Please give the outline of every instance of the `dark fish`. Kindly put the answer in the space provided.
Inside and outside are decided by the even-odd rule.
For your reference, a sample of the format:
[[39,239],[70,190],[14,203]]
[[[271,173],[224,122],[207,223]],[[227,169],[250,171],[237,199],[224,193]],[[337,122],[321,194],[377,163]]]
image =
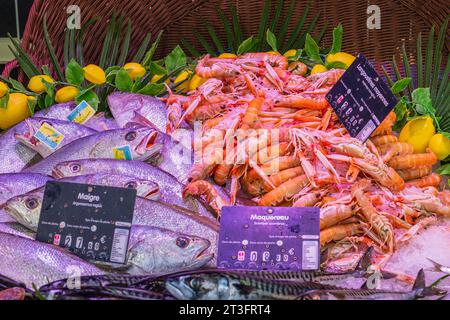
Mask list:
[[384,290],[368,289],[317,289],[302,293],[297,298],[307,300],[411,300],[428,296],[443,296],[447,294],[447,292],[438,288],[426,287],[425,284],[425,278],[423,269],[421,269],[418,274],[412,290],[404,292],[400,292]]

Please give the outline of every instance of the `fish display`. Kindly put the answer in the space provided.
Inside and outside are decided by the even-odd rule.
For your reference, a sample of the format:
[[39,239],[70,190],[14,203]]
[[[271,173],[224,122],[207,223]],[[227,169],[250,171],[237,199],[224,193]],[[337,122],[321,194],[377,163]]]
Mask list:
[[166,104],[157,98],[145,95],[115,92],[108,96],[108,104],[115,120],[119,126],[123,128],[132,123],[138,123],[149,126],[158,130],[161,132],[166,132],[167,121],[166,112]]
[[23,172],[31,172],[51,175],[53,169],[55,165],[63,161],[90,158],[109,158],[114,159],[116,152],[120,151],[125,157],[129,157],[136,160],[145,160],[149,158],[160,150],[161,146],[158,142],[158,132],[153,129],[137,126],[129,128],[104,131],[76,140],[55,152],[45,159],[23,170]]
[[0,274],[19,282],[25,283],[27,287],[31,288],[35,285],[39,287],[49,282],[67,278],[74,272],[80,275],[99,275],[104,274],[104,271],[78,257],[71,254],[65,250],[54,246],[15,236],[3,233],[0,233],[0,263]]
[[[73,122],[53,119],[32,117],[25,120],[26,128],[22,128],[25,130],[16,130],[15,137],[19,142],[40,154],[44,159],[60,148],[76,140],[96,133],[96,131],[87,127]],[[55,146],[44,143],[36,137],[36,134],[44,124],[49,127],[53,134],[57,134],[58,143],[55,143]],[[47,139],[51,140],[51,137]]]

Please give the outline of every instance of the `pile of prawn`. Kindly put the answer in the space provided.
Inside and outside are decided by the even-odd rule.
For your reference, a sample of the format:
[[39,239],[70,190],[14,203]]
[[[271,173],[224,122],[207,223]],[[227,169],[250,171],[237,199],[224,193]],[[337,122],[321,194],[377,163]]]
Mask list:
[[[374,246],[386,258],[421,229],[441,216],[450,216],[450,191],[439,191],[441,177],[432,171],[432,167],[438,160],[431,151],[416,155],[412,146],[399,141],[391,129],[396,119],[392,111],[365,143],[351,137],[343,126],[327,101],[325,96],[342,75],[345,70],[335,69],[305,77],[307,67],[299,62],[290,62],[281,55],[265,53],[248,53],[235,58],[212,58],[207,55],[197,63],[196,74],[209,80],[186,96],[171,93],[167,99],[168,121],[167,132],[171,133],[178,128],[201,122],[201,135],[193,141],[201,160],[195,162],[190,173],[184,196],[199,196],[209,203],[219,216],[223,205],[235,205],[237,197],[248,196],[260,206],[315,206],[320,208],[320,239],[322,248],[342,243],[360,244]],[[255,138],[257,149],[251,149],[246,144],[238,150],[238,141],[248,142]],[[228,198],[218,191],[218,186],[225,186],[229,192]],[[242,140],[237,133],[243,130],[248,133]],[[217,149],[224,150],[217,155]]]

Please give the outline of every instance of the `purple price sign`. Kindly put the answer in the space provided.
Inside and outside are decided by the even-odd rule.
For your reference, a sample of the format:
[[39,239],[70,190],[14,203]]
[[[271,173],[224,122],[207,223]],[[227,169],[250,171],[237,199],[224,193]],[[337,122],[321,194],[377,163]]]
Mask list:
[[218,254],[218,268],[233,270],[239,269],[254,270],[318,270],[320,255],[320,209],[311,207],[260,207],[230,206],[222,209]]

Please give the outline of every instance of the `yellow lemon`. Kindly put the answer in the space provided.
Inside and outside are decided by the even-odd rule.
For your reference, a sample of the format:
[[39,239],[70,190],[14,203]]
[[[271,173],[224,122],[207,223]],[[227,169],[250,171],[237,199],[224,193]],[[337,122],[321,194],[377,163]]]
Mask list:
[[450,141],[447,137],[442,134],[438,133],[433,136],[430,140],[428,146],[431,150],[435,153],[439,160],[443,160],[447,158],[450,154]]
[[63,103],[71,101],[73,101],[78,93],[79,93],[79,89],[75,87],[71,86],[67,86],[62,88],[57,91],[55,97],[55,101],[59,103]]
[[276,51],[270,51],[266,52],[267,54],[280,55],[280,53]]
[[295,49],[291,49],[287,51],[284,54],[284,55],[286,58],[293,57],[297,54],[297,50]]
[[145,75],[146,71],[146,69],[140,64],[135,62],[131,62],[124,65],[124,69],[128,72],[128,74],[133,81],[135,81],[138,77],[142,77]]
[[106,81],[106,76],[104,70],[98,66],[93,64],[89,64],[83,68],[84,72],[85,79],[94,84],[101,85],[105,83]]
[[177,91],[181,90],[185,93],[189,91],[189,88],[190,80],[185,80],[189,78],[189,77],[192,73],[192,71],[183,71],[177,76],[174,82],[175,84],[183,81],[184,82],[177,86],[176,89]]
[[189,91],[195,90],[204,83],[207,79],[201,77],[196,74],[194,74],[190,81],[189,87]]
[[236,58],[237,56],[235,54],[231,53],[223,53],[219,55],[218,58]]
[[346,65],[347,68],[351,65],[356,58],[354,56],[344,52],[338,52],[334,54],[328,54],[326,58],[326,63],[339,62],[340,62]]
[[436,131],[434,125],[432,117],[421,117],[412,120],[407,123],[401,131],[399,137],[399,141],[408,143],[413,145],[415,153],[423,153],[425,152],[431,138],[435,135]]
[[328,70],[325,66],[320,64],[316,64],[316,66],[315,64],[311,71],[311,74],[321,73],[324,72]]
[[28,89],[35,93],[39,94],[45,91],[45,86],[42,80],[44,80],[49,83],[53,83],[55,82],[50,76],[46,75],[36,75],[38,76],[33,76],[30,80],[28,84]]
[[0,108],[0,129],[6,130],[7,129],[22,121],[27,118],[31,115],[30,111],[28,107],[27,100],[28,99],[27,95],[20,93],[11,93],[7,104],[6,108]]
[[9,90],[8,86],[3,82],[0,81],[0,98],[1,98],[6,95]]
[[[152,83],[157,83],[161,78],[165,76],[166,75],[160,75],[156,74],[152,77],[151,82]],[[164,82],[168,85],[170,84],[170,80],[168,77]]]

